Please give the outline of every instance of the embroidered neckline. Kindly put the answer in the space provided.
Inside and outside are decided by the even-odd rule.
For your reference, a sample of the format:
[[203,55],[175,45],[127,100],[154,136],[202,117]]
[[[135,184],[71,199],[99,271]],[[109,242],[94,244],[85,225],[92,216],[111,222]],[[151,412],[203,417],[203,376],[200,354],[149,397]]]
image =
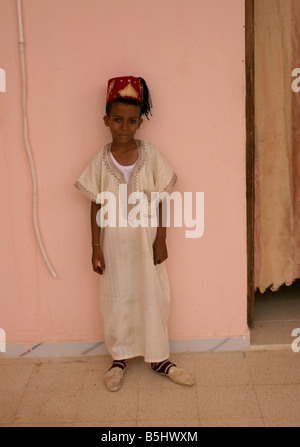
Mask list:
[[116,167],[122,172],[122,170],[132,170],[136,163],[136,162],[131,165],[121,165],[116,159],[111,151],[110,150],[110,155]]
[[[133,191],[137,191],[137,181],[138,175],[142,168],[146,162],[146,151],[145,142],[141,140],[135,140],[137,146],[138,152],[138,157],[136,162],[132,170],[127,187],[128,187],[128,193]],[[103,161],[107,169],[115,178],[119,186],[122,183],[126,184],[125,178],[123,174],[117,167],[114,163],[111,157],[111,148],[112,144],[110,143],[105,146],[103,153]]]

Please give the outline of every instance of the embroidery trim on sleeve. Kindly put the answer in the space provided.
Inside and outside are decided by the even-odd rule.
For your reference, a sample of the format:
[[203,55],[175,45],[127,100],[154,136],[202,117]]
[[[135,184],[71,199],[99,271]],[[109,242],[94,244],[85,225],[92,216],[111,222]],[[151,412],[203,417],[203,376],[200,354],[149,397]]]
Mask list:
[[79,190],[85,194],[94,201],[96,202],[97,196],[85,187],[81,182],[77,181],[76,181],[75,185]]

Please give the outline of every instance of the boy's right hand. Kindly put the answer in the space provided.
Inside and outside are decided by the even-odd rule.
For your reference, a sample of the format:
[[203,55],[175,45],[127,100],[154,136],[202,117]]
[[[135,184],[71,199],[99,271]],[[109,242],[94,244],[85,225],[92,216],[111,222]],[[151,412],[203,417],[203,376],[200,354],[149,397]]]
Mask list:
[[92,257],[92,262],[93,270],[97,273],[101,275],[103,274],[105,268],[105,264],[103,252],[99,246],[93,246]]

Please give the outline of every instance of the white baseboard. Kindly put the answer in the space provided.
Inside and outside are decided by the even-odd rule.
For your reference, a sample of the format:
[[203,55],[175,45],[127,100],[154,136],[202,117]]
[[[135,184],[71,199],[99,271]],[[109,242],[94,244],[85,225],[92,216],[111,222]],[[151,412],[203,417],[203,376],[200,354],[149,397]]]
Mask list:
[[[108,355],[104,341],[63,341],[63,342],[17,343],[6,343],[6,352],[0,352],[0,358],[7,357],[31,358],[34,357],[54,357],[92,355]],[[250,335],[235,337],[214,338],[192,339],[170,339],[170,353],[176,353],[210,352],[225,351],[244,351],[250,349]]]

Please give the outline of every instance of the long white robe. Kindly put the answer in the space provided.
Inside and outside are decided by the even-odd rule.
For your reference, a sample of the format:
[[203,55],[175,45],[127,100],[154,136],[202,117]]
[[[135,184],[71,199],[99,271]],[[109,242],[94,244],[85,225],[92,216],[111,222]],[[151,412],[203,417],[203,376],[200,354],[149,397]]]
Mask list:
[[[129,217],[132,206],[126,204],[123,199],[119,204],[119,192],[126,183],[124,176],[114,164],[111,158],[111,143],[100,150],[74,185],[91,200],[96,203],[98,194],[102,192],[109,192],[113,194],[116,200],[116,220],[117,226],[107,226],[100,231],[100,243],[103,251],[106,269],[101,277],[100,294],[100,301],[104,324],[105,340],[107,348],[114,360],[126,359],[138,356],[143,356],[146,362],[159,362],[169,357],[169,345],[167,328],[170,300],[170,289],[165,262],[154,266],[153,257],[153,243],[155,239],[157,228],[151,225],[151,212],[148,213],[149,226],[141,226],[133,227],[127,219],[128,226],[119,227],[119,206],[122,219]],[[154,192],[160,193],[168,192],[176,182],[176,176],[170,165],[155,147],[141,140],[136,140],[138,151],[138,159],[131,174],[127,188],[127,198],[133,192],[144,192],[149,199]]]

